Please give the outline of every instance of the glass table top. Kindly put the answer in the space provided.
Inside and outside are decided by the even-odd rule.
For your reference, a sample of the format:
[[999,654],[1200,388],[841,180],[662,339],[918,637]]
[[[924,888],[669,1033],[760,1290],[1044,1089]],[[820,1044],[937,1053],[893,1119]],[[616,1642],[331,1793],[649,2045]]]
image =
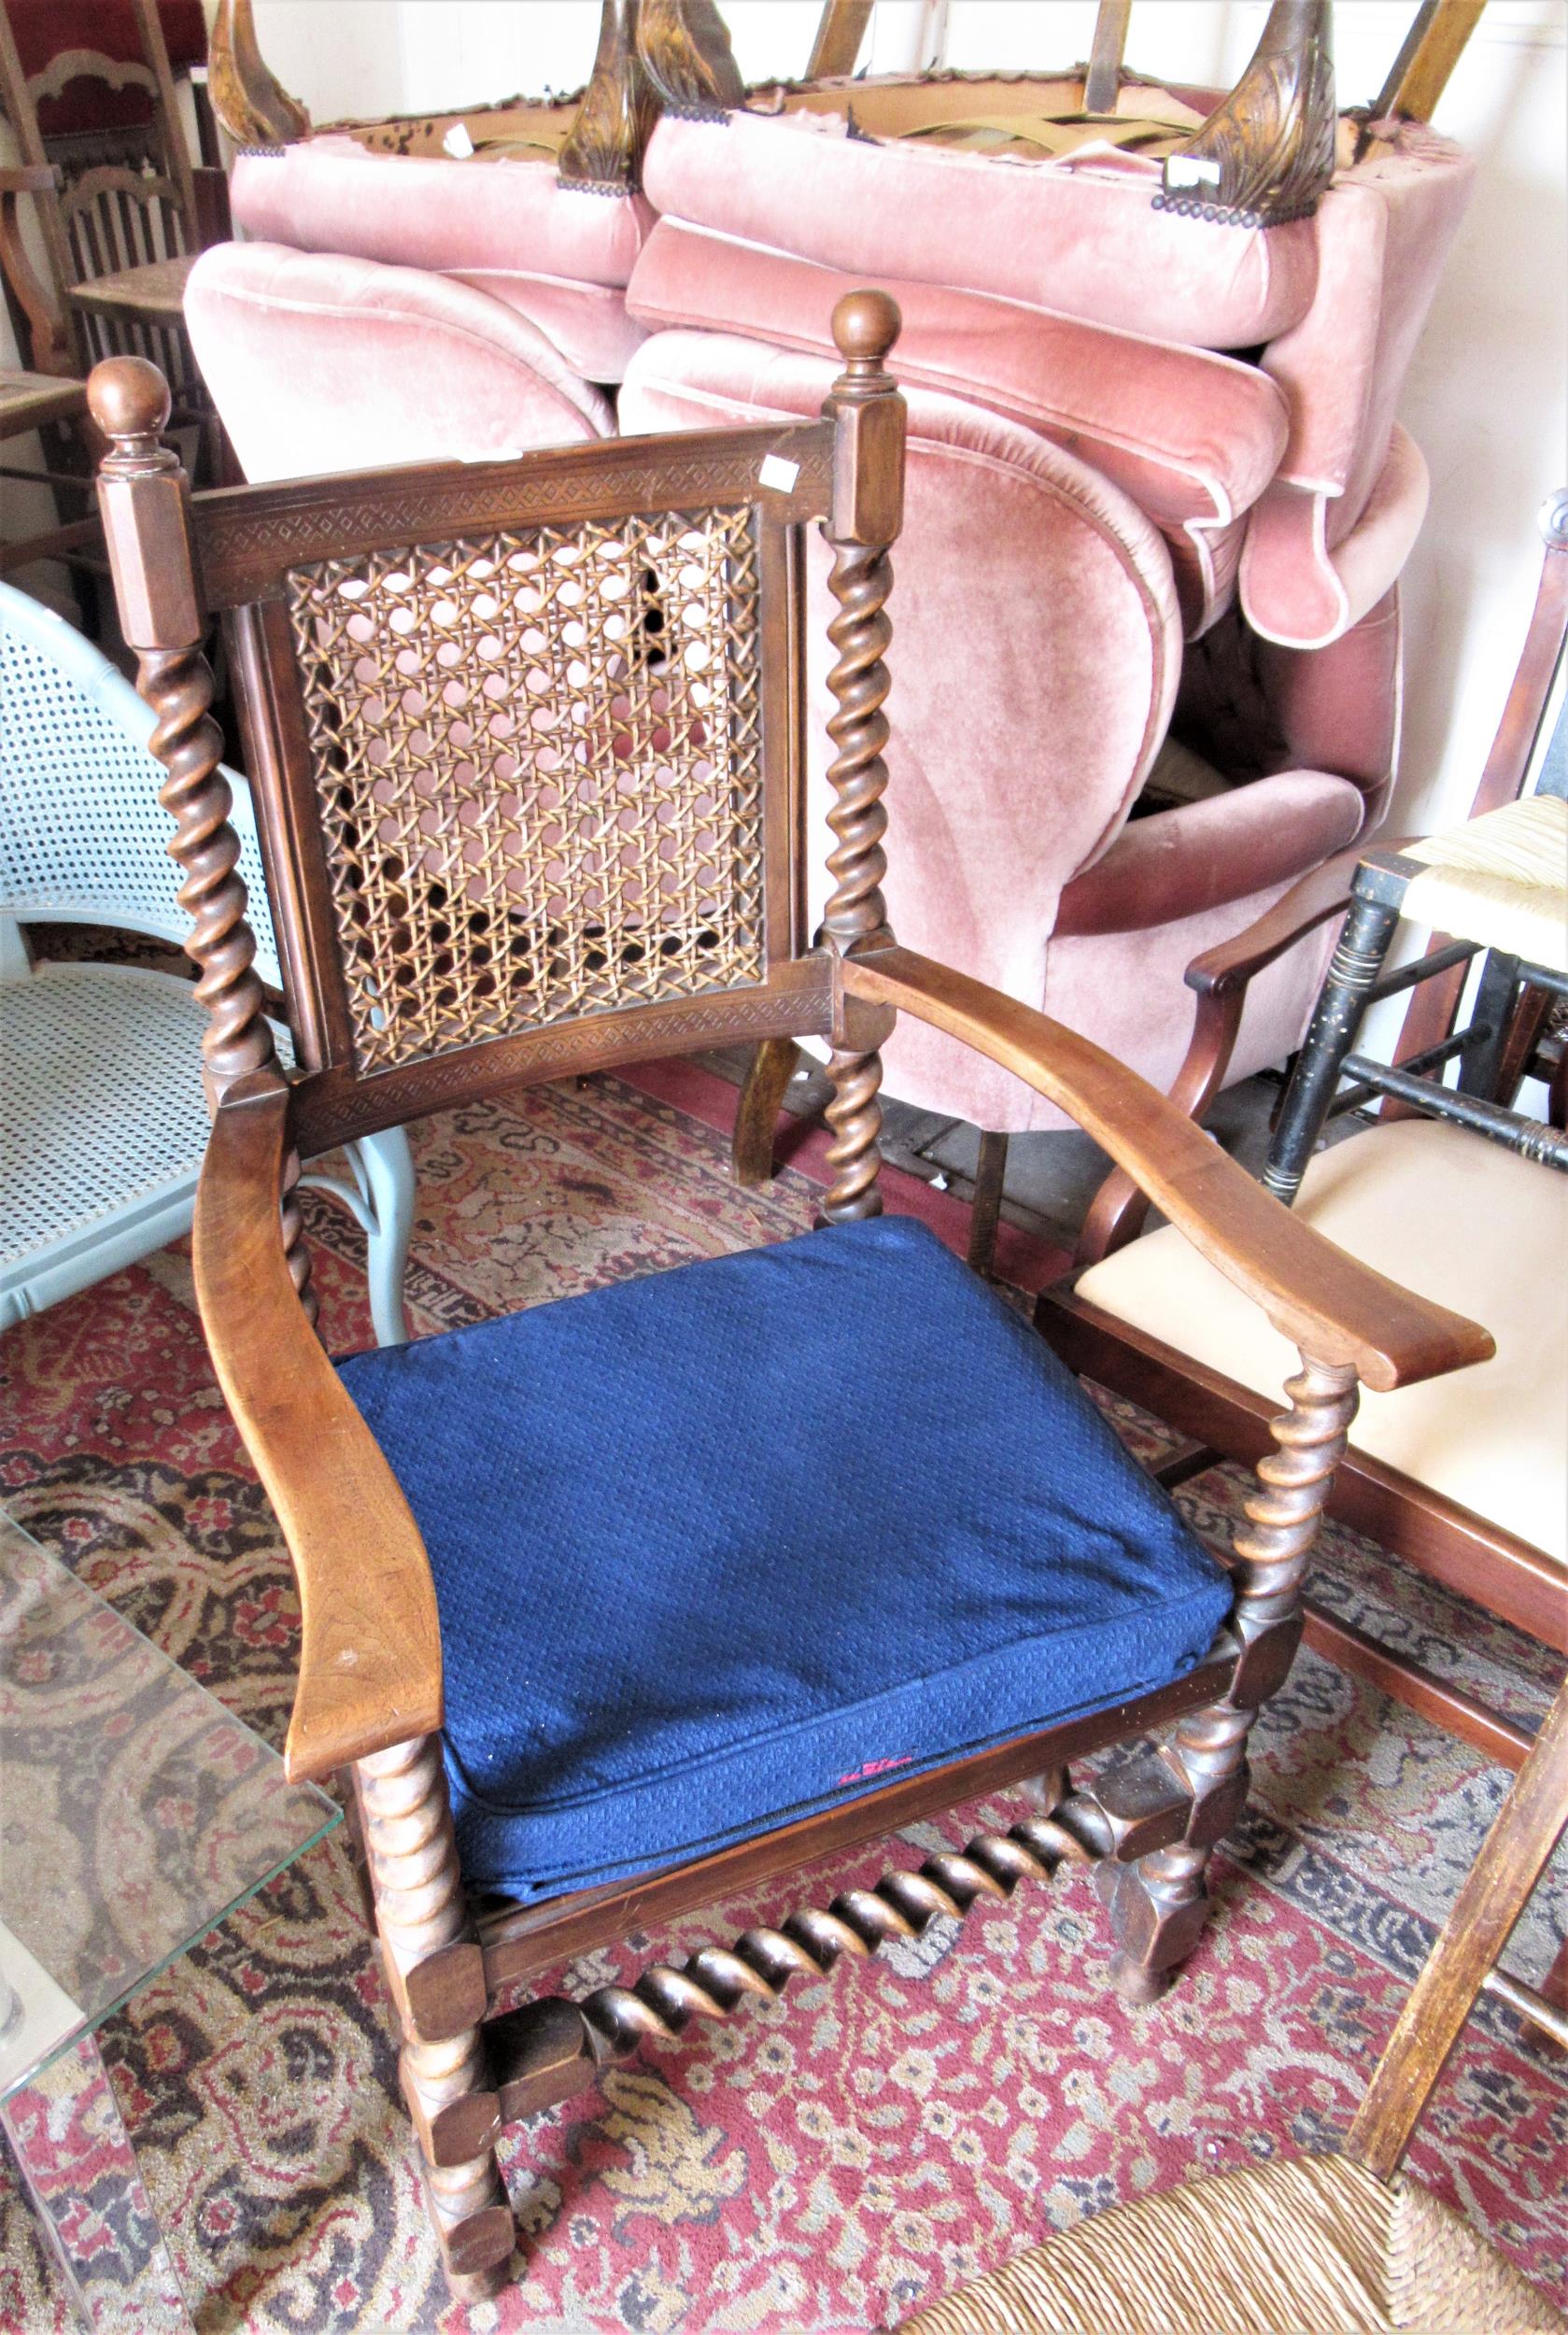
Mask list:
[[278,1754],[10,1519],[0,1513],[0,2102],[7,2098],[341,1820],[341,1808],[316,1786],[289,1783]]

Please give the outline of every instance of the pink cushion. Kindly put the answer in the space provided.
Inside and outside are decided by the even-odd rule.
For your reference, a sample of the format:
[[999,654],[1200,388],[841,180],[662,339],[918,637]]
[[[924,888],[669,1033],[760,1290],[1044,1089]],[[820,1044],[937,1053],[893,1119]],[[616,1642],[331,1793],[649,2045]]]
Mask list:
[[[1259,370],[1203,350],[1176,347],[996,297],[881,275],[876,280],[898,301],[903,319],[896,365],[901,380],[959,394],[1040,432],[1085,459],[1135,499],[1180,547],[1178,568],[1188,628],[1195,633],[1216,616],[1234,582],[1239,541],[1230,531],[1273,477],[1287,441],[1288,417],[1278,390]],[[832,355],[830,318],[835,303],[858,279],[814,263],[666,219],[659,222],[639,260],[627,297],[631,315],[646,326],[695,326],[750,334],[782,347]]]
[[[1192,958],[1243,930],[1284,894],[1293,877],[1180,919],[1127,932],[1061,937],[1049,943],[1042,1009],[1105,1048],[1163,1090],[1169,1090],[1192,1035],[1194,1000],[1183,979]],[[1334,921],[1286,955],[1251,982],[1227,1083],[1281,1063],[1300,1044],[1335,939]],[[1071,1124],[1053,1106],[1025,1091],[997,1098],[1009,1116],[984,1123],[1008,1129],[1058,1129]]]
[[1308,219],[1264,230],[1208,223],[1151,209],[1161,184],[1159,163],[1096,147],[1058,161],[1002,163],[919,142],[849,139],[841,116],[734,113],[721,125],[664,116],[655,130],[644,163],[644,189],[659,213],[878,282],[942,284],[995,294],[1169,341],[1219,348],[1253,347],[1275,337],[1307,313],[1316,276],[1316,240]]
[[577,372],[592,381],[618,381],[641,333],[625,314],[624,289],[654,216],[641,195],[620,199],[560,186],[549,161],[506,160],[486,163],[373,153],[351,139],[328,137],[290,146],[278,154],[242,154],[236,159],[231,194],[235,223],[258,240],[379,261],[467,282],[525,316],[548,334]]
[[253,482],[439,459],[471,459],[614,434],[614,419],[602,394],[580,379],[542,333],[515,312],[466,287],[417,270],[252,243],[216,245],[198,259],[186,290],[185,316],[196,357],[247,476]]
[[1065,888],[1055,924],[1056,935],[1128,932],[1222,907],[1272,884],[1289,881],[1354,841],[1365,823],[1366,802],[1358,788],[1346,778],[1317,771],[1293,771],[1128,822],[1103,856]]

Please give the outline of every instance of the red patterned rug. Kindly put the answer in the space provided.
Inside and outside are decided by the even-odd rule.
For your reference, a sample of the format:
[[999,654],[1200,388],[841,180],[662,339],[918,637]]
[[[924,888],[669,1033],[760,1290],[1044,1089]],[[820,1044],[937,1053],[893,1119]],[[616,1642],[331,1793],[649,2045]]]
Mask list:
[[[466,2314],[445,2302],[417,2189],[381,1991],[341,1835],[322,1844],[140,1995],[103,2031],[104,2057],[200,2325],[214,2335],[547,2328],[568,2335],[815,2335],[882,2326],[1088,2211],[1252,2157],[1328,2144],[1344,2128],[1410,1979],[1499,1800],[1504,1779],[1462,1748],[1307,1655],[1260,1728],[1254,1805],[1218,1866],[1216,1916],[1180,1988],[1153,2010],[1130,2012],[1106,1988],[1107,1935],[1093,1892],[1068,1876],[973,1915],[960,1951],[949,1928],[609,2073],[600,2088],[508,2133],[503,2155],[522,2239],[518,2284]],[[259,1730],[281,1735],[296,1613],[284,1551],[211,1380],[180,1245],[8,1335],[0,1500]],[[821,1144],[809,1136],[770,1191],[747,1196],[728,1182],[724,1131],[733,1093],[698,1068],[671,1065],[447,1114],[415,1131],[420,1187],[410,1285],[417,1327],[431,1330],[797,1231],[810,1220]],[[1449,2068],[1412,2151],[1412,2169],[1560,2299],[1568,2243],[1568,2069],[1488,2000]],[[1541,1707],[1546,1657],[1349,1533],[1334,1531],[1319,1568],[1318,1593],[1516,1711]],[[888,1848],[841,1858],[562,1974],[573,1992],[877,1876]],[[0,2167],[0,2328],[65,2331],[70,2325],[7,2164]],[[336,1351],[369,1341],[360,1235],[329,1200],[309,1203],[325,1337]],[[1561,1932],[1562,1889],[1542,1891],[1510,1960],[1539,1979]],[[1236,1511],[1236,1482],[1215,1473],[1180,1495],[1202,1531],[1222,1537]],[[890,1179],[891,1204],[920,1210],[961,1246],[964,1211],[906,1178]],[[1010,1278],[1038,1284],[1052,1261],[1013,1235],[1001,1258]],[[918,1848],[961,1837],[979,1811],[905,1836]],[[1139,1449],[1155,1431],[1120,1407],[1116,1420]]]

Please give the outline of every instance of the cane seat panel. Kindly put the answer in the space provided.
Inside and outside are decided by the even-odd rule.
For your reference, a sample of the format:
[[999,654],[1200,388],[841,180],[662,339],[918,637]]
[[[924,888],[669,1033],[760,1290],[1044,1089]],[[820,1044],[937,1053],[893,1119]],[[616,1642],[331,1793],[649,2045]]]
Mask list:
[[342,1375],[406,1493],[430,1551],[442,1618],[449,1779],[468,1885],[529,1899],[678,1861],[924,1769],[1169,1682],[1203,1656],[1231,1601],[1227,1578],[1028,1325],[915,1224],[881,1219],[698,1264],[345,1363]]

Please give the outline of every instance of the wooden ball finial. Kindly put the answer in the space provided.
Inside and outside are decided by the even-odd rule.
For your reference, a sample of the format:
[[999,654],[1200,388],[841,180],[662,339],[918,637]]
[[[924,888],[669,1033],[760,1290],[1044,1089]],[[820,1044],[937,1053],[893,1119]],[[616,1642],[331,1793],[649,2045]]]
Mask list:
[[846,362],[858,370],[880,368],[896,342],[902,325],[897,304],[883,291],[864,288],[844,295],[836,304],[832,318],[832,329],[836,346]]
[[102,361],[94,367],[88,380],[88,403],[92,418],[103,434],[111,441],[129,439],[156,440],[168,423],[171,403],[168,386],[159,368],[145,359],[123,355]]

